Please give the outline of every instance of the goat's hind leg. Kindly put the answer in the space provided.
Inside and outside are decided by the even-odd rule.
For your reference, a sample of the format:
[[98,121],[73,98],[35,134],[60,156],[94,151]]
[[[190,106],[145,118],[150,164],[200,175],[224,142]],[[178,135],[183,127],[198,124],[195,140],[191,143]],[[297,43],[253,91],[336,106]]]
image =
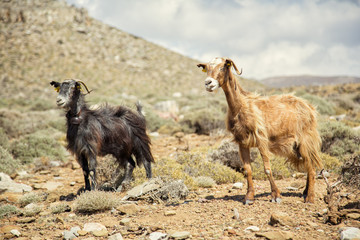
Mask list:
[[128,186],[132,180],[132,177],[133,171],[135,167],[135,162],[131,156],[130,156],[127,161],[125,167],[125,174],[121,181],[117,181],[117,183],[115,183],[119,186],[114,186],[118,189],[115,191],[121,192],[119,191],[124,191]]
[[312,166],[309,166],[307,172],[307,178],[306,187],[303,193],[304,201],[307,203],[314,203],[315,193],[315,177],[316,173]]
[[83,171],[85,187],[81,187],[77,192],[78,195],[85,191],[90,191],[91,189],[91,187],[89,179],[89,168],[87,159],[84,155],[80,155],[78,159],[78,162],[81,166]]

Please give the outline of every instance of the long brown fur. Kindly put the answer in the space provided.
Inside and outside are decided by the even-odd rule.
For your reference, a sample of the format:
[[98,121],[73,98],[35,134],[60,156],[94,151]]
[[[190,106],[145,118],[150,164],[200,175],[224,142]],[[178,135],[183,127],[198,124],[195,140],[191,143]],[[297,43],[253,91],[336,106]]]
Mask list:
[[276,186],[272,176],[269,159],[271,153],[288,158],[289,162],[299,170],[306,170],[308,173],[307,185],[304,193],[306,202],[314,202],[314,194],[315,168],[322,168],[322,161],[319,155],[321,143],[321,139],[317,130],[317,114],[316,109],[303,99],[290,94],[267,96],[260,96],[242,89],[231,70],[232,67],[238,70],[232,60],[223,58],[219,58],[207,64],[199,64],[198,67],[202,67],[207,73],[209,77],[205,81],[206,85],[213,84],[214,80],[218,81],[220,87],[223,89],[229,106],[227,114],[227,128],[234,136],[234,140],[239,144],[240,158],[243,162],[248,181],[248,192],[246,196],[246,202],[251,203],[254,198],[254,193],[250,161],[249,148],[257,147],[261,153],[264,163],[264,169],[268,176],[270,181],[272,192],[272,197],[276,202],[280,197],[280,192]]

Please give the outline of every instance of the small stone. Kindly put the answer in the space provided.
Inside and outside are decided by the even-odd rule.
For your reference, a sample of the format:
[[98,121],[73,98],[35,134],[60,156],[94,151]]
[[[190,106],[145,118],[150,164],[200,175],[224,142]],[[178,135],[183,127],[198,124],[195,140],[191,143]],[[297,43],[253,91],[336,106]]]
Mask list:
[[123,204],[118,206],[117,205],[116,210],[117,210],[121,213],[119,214],[124,214],[131,215],[135,214],[140,211],[139,205],[138,207],[136,204]]
[[76,238],[76,236],[70,231],[64,231],[63,234],[63,239],[67,240],[71,240]]
[[76,182],[70,182],[70,186],[72,186],[76,185]]
[[237,208],[234,208],[233,210],[234,214],[233,218],[237,220],[241,219],[240,218],[240,216]]
[[169,211],[165,211],[164,215],[167,216],[172,216],[176,215],[176,211],[171,210]]
[[123,238],[121,234],[122,233],[117,233],[108,237],[108,240],[123,240]]
[[360,214],[358,213],[350,213],[346,214],[346,217],[349,218],[356,220],[360,219]]
[[1,226],[0,229],[0,233],[6,234],[4,233],[10,233],[12,229],[13,230],[19,230],[20,228],[19,226],[13,225],[3,225],[5,226]]
[[243,183],[241,182],[237,182],[233,184],[232,188],[235,189],[242,189],[243,187]]
[[275,225],[280,224],[278,225],[294,227],[297,225],[294,220],[293,218],[292,218],[288,215],[285,213],[279,212],[277,213],[273,213],[270,218],[270,225]]
[[100,231],[104,229],[106,230],[106,227],[104,225],[97,223],[85,223],[83,229],[83,231],[91,232],[96,231]]
[[292,191],[298,191],[299,189],[295,187],[286,187],[287,190]]
[[80,230],[76,232],[80,235],[78,236],[84,236],[89,232],[82,230]]
[[75,226],[77,227],[73,227],[70,229],[70,233],[71,231],[77,238],[79,236],[78,231],[80,231],[81,230],[79,226]]
[[319,225],[313,222],[309,221],[308,220],[307,224],[312,227],[315,228],[319,227],[317,226]]
[[167,239],[167,234],[165,233],[158,232],[154,232],[150,234],[149,237],[150,240],[158,240]]
[[256,233],[255,236],[260,237],[264,237],[270,240],[290,240],[294,238],[294,234],[292,232],[286,231],[274,231],[270,232]]
[[92,234],[97,237],[103,237],[108,236],[108,231],[105,229],[101,229],[103,230],[98,230],[92,231]]
[[340,238],[341,240],[345,240],[360,239],[360,230],[359,228],[351,227],[340,228],[341,233],[340,234]]
[[190,236],[190,232],[184,231],[180,232],[176,232],[172,234],[171,233],[171,238],[178,240],[185,239],[189,238]]
[[120,220],[120,225],[126,226],[130,224],[129,223],[131,222],[131,219],[129,218],[124,218]]
[[249,226],[251,227],[247,227],[245,230],[245,231],[258,232],[260,230],[259,227],[255,226]]
[[16,229],[14,229],[10,231],[11,234],[17,237],[18,237],[22,234]]
[[296,173],[292,175],[295,179],[296,177],[296,179],[305,177],[307,175],[304,173]]

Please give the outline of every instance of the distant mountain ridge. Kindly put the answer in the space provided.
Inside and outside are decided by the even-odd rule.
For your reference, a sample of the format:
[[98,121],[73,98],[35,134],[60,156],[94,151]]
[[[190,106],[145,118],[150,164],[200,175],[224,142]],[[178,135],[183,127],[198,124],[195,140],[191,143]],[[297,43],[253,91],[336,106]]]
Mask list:
[[282,76],[272,77],[266,78],[261,80],[261,83],[269,87],[280,88],[284,87],[301,86],[313,86],[328,85],[332,85],[348,83],[360,83],[360,77],[346,76],[318,76],[304,75],[300,75],[298,76]]

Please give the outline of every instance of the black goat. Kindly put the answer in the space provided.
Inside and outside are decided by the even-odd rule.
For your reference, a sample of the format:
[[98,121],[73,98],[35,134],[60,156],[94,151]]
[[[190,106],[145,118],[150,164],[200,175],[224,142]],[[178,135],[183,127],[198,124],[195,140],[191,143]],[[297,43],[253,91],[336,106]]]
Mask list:
[[[151,168],[151,164],[154,160],[150,148],[150,139],[146,132],[146,123],[145,118],[141,112],[141,106],[137,103],[137,112],[123,106],[113,107],[106,104],[94,110],[89,109],[85,101],[82,86],[84,86],[87,92],[90,93],[85,84],[81,81],[70,79],[61,83],[53,81],[49,83],[59,92],[56,102],[58,106],[67,110],[66,116],[67,120],[67,147],[75,156],[83,171],[85,180],[85,190],[92,190],[97,189],[96,178],[96,157],[111,154],[116,158],[118,163],[125,169],[125,175],[123,179],[118,179],[115,184],[115,189],[121,188],[131,181],[133,169],[136,165],[132,155],[135,156],[137,165],[143,164],[146,170],[146,174],[149,179],[152,175]],[[89,180],[90,175],[91,185]]]

